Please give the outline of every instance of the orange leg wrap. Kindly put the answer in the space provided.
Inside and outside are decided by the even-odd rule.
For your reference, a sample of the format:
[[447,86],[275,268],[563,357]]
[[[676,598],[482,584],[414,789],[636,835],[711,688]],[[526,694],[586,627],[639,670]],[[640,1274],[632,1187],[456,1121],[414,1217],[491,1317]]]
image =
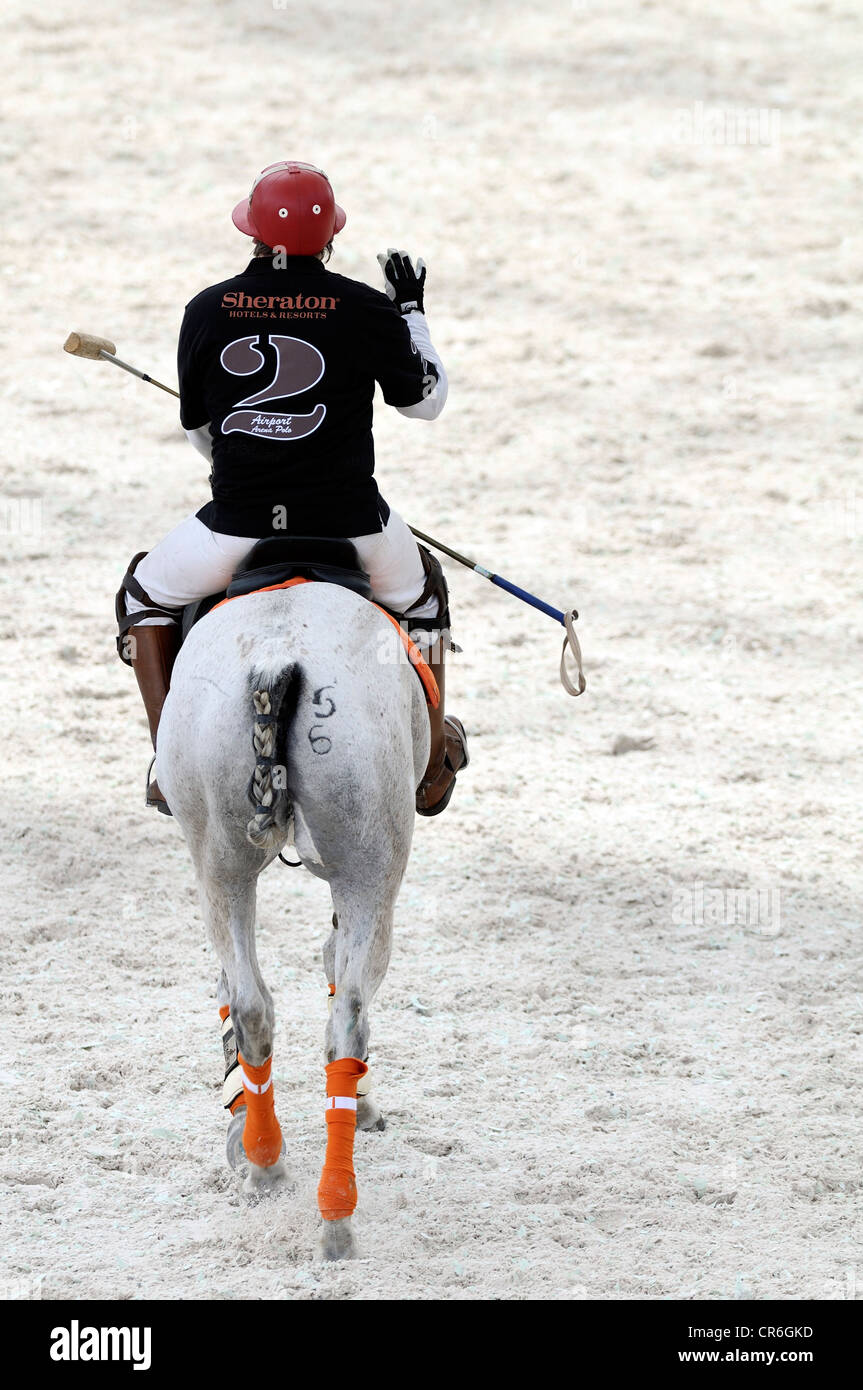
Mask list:
[[240,1057],[240,1064],[243,1072],[244,1088],[243,1096],[246,1107],[246,1118],[243,1133],[243,1148],[249,1160],[260,1167],[269,1167],[276,1163],[281,1154],[282,1136],[279,1124],[275,1114],[273,1087],[271,1079],[272,1058],[267,1059],[261,1066],[251,1066]]
[[368,1070],[366,1064],[356,1058],[345,1057],[328,1064],[326,1068],[327,1080],[327,1149],[318,1192],[319,1209],[324,1220],[337,1220],[351,1216],[355,1210],[357,1199],[356,1181],[353,1166],[353,1151],[356,1122],[356,1104],[357,1082]]

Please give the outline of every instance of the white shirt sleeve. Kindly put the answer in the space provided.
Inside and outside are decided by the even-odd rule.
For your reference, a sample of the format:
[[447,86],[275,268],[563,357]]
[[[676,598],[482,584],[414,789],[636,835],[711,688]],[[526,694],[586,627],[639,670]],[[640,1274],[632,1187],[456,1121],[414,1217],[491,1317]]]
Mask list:
[[437,380],[434,388],[417,403],[407,406],[395,407],[405,417],[431,420],[437,418],[442,411],[446,402],[448,390],[448,380],[442,361],[432,343],[425,314],[414,309],[405,316],[413,343],[425,361],[433,364],[437,373]]
[[212,463],[212,437],[210,431],[210,423],[195,429],[186,429],[185,433],[189,441],[196,450]]

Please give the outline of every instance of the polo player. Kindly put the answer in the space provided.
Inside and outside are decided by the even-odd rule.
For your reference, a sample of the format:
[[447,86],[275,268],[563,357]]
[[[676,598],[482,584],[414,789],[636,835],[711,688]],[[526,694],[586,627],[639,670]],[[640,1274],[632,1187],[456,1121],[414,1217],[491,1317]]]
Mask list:
[[[416,793],[416,811],[425,816],[438,814],[450,801],[457,772],[467,764],[467,741],[461,721],[444,714],[444,667],[448,621],[447,587],[438,561],[417,543],[402,517],[381,497],[374,476],[373,395],[378,382],[385,402],[410,419],[434,420],[445,406],[448,385],[443,363],[432,343],[424,310],[425,265],[394,249],[380,256],[386,294],[327,270],[325,263],[346,220],[325,173],[307,164],[289,160],[266,167],[232,214],[235,226],[254,241],[253,257],[242,273],[202,291],[186,307],[177,348],[181,423],[189,440],[210,462],[212,498],[150,550],[133,557],[118,597],[118,618],[145,705],[153,746],[180,641],[183,606],[223,590],[258,540],[275,535],[348,538],[370,580],[374,599],[428,637],[425,648],[442,697],[436,710],[430,707],[431,747],[428,765]],[[155,778],[147,788],[146,804],[171,814]]]

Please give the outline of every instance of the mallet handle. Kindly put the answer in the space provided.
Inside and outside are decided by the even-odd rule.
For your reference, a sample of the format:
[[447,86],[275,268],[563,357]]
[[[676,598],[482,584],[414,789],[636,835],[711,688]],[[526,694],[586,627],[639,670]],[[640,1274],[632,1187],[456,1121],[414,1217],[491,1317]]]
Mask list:
[[541,599],[491,571],[439,541],[427,535],[414,527],[410,527],[413,534],[419,539],[448,555],[455,560],[501,588],[548,615],[562,625],[566,626],[566,615]]
[[167,386],[117,357],[114,353],[107,351],[101,351],[99,355],[103,360],[109,361],[138,378],[153,385],[179,399],[179,392]]

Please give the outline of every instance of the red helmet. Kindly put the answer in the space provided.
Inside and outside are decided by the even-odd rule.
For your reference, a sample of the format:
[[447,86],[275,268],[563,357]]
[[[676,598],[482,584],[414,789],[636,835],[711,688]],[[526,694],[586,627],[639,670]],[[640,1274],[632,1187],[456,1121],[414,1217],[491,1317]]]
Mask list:
[[248,198],[238,203],[231,217],[238,229],[272,247],[284,247],[287,255],[316,255],[345,226],[346,214],[335,202],[332,188],[326,175],[314,166],[296,161],[284,161],[269,166],[256,178]]

